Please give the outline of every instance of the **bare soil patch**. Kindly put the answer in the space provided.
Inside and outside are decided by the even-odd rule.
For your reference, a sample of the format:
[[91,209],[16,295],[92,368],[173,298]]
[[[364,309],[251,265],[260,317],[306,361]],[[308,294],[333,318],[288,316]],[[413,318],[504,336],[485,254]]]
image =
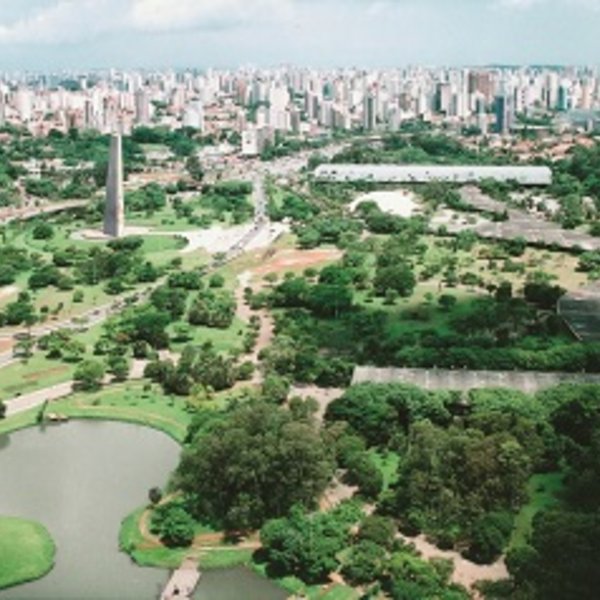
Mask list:
[[38,379],[42,380],[45,376],[59,374],[66,372],[68,368],[64,366],[55,367],[34,373],[27,374],[23,376],[23,379],[30,381],[31,380],[38,380]]
[[259,276],[263,276],[269,273],[279,273],[289,271],[301,271],[309,267],[313,267],[338,260],[342,257],[342,251],[336,248],[329,249],[317,249],[309,250],[289,249],[281,250],[270,256],[259,266],[252,270],[252,273]]

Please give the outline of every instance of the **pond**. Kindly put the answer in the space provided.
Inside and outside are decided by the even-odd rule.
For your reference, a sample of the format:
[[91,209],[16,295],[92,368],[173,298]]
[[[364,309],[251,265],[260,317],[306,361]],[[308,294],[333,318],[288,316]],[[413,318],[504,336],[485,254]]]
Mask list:
[[[118,551],[118,534],[121,520],[134,509],[146,502],[149,488],[163,485],[178,462],[180,447],[167,436],[149,428],[115,422],[77,421],[65,425],[24,430],[0,438],[0,514],[38,520],[48,528],[57,546],[56,564],[53,570],[43,579],[0,592],[1,599],[53,600],[156,599],[168,577],[168,571],[138,567],[123,553]],[[196,598],[235,598],[235,589],[242,590],[245,598],[279,600],[286,597],[276,586],[243,568],[204,573]],[[254,589],[258,595],[250,596]]]

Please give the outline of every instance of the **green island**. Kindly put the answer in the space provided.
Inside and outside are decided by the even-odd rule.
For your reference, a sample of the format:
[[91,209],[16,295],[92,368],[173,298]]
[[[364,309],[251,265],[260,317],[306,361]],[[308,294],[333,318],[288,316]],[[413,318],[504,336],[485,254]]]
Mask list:
[[24,519],[1,516],[0,521],[0,589],[6,588],[37,579],[41,578],[53,568],[56,549],[55,545],[49,533],[41,524]]

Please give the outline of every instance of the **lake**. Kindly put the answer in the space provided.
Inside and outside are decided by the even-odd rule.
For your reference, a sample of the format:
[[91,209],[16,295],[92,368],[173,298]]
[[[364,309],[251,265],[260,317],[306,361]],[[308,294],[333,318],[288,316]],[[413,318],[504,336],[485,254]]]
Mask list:
[[[34,519],[47,526],[57,546],[56,564],[53,570],[43,579],[0,592],[1,599],[53,600],[156,599],[169,576],[166,570],[139,567],[118,550],[118,535],[121,519],[147,501],[148,490],[154,486],[163,486],[177,464],[180,446],[167,436],[153,429],[124,423],[93,421],[75,421],[64,425],[29,429],[0,437],[0,514]],[[270,582],[245,569],[229,569],[205,573],[195,596],[199,600],[214,598],[225,600],[242,597],[252,600],[281,600],[287,595]]]

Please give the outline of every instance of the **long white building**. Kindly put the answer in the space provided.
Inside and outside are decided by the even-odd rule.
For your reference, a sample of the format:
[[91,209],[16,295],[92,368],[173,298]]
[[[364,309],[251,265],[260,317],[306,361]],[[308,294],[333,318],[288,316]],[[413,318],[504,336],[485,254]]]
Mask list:
[[467,183],[490,179],[503,182],[514,181],[526,186],[547,185],[552,184],[552,173],[549,167],[541,166],[449,166],[427,165],[391,165],[369,164],[326,164],[318,167],[315,172],[316,179],[321,181],[342,182],[346,181],[350,182],[369,181],[380,183],[426,183],[434,181],[440,181],[454,183]]

